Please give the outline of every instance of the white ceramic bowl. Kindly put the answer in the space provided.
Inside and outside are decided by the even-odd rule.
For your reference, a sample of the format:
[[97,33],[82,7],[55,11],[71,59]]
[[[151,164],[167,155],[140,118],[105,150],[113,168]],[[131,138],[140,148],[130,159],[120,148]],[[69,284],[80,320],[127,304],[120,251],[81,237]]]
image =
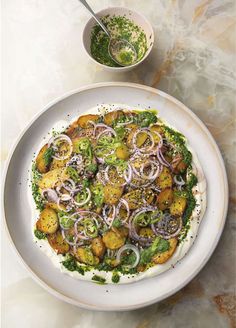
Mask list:
[[107,15],[114,15],[121,16],[126,15],[126,17],[132,21],[142,29],[146,35],[147,41],[147,50],[143,58],[136,63],[132,65],[124,67],[113,67],[102,64],[97,61],[92,57],[90,49],[91,41],[91,34],[93,26],[97,24],[94,18],[91,18],[84,27],[82,39],[85,50],[89,57],[96,63],[100,66],[109,71],[114,72],[125,72],[130,70],[142,63],[147,57],[151,51],[154,41],[154,32],[152,27],[145,17],[138,13],[134,11],[127,8],[121,7],[109,7],[111,8],[104,9],[95,14],[100,18]]

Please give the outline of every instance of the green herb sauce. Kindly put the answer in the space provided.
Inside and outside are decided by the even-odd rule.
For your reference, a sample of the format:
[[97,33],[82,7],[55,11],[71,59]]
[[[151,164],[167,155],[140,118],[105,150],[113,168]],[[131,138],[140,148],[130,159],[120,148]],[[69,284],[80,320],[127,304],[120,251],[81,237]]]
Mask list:
[[39,190],[38,184],[37,184],[39,180],[40,180],[42,176],[38,171],[36,168],[36,164],[34,163],[33,162],[32,169],[32,187],[31,185],[32,191],[32,195],[34,199],[36,206],[37,209],[41,211],[44,209],[44,199],[43,199]]
[[[131,43],[134,47],[137,53],[137,61],[140,61],[144,56],[147,50],[147,41],[146,36],[142,29],[138,26],[132,21],[125,16],[113,16],[107,15],[101,19],[113,38],[124,39]],[[115,62],[110,56],[108,51],[109,39],[108,37],[99,25],[95,25],[92,30],[91,41],[91,47],[90,45],[91,54],[95,60],[102,64],[113,67],[119,67],[120,65]],[[127,52],[122,52],[120,55],[121,62],[127,65],[131,62],[131,53]]]

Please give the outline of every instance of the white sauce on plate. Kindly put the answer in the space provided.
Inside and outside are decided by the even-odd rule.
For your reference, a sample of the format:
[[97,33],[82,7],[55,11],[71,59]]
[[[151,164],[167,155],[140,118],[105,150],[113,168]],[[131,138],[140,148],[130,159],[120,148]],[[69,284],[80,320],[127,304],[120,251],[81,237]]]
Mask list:
[[[192,246],[197,235],[198,229],[206,208],[206,180],[199,161],[195,152],[187,143],[187,147],[192,154],[192,161],[193,173],[198,177],[198,183],[193,189],[194,196],[196,200],[196,205],[192,213],[190,221],[190,227],[184,240],[177,247],[171,258],[166,262],[162,264],[158,264],[150,268],[146,271],[133,275],[124,275],[119,272],[120,277],[119,284],[131,283],[142,279],[158,275],[168,270],[178,264],[180,260],[184,257],[190,248]],[[61,262],[66,258],[62,255],[57,255],[55,251],[51,247],[46,239],[39,240],[34,236],[33,232],[39,213],[36,209],[35,203],[32,196],[31,188],[28,188],[29,192],[28,193],[30,203],[32,211],[32,233],[34,241],[40,248],[51,260],[55,267],[57,267],[62,272],[67,274],[76,279],[91,281],[93,276],[97,275],[106,279],[106,283],[112,283],[112,272],[108,272],[96,270],[92,270],[84,273],[83,275],[76,271],[71,272],[64,267]],[[120,109],[135,110],[140,110],[140,108],[132,108],[126,105],[119,104],[107,105],[103,104],[86,111],[89,113],[101,113],[106,110],[116,110]],[[59,121],[55,123],[47,137],[47,141],[51,138],[53,130],[59,132],[78,118],[76,117],[67,121]],[[38,151],[40,150],[45,143],[45,138],[40,145]],[[165,125],[169,126],[165,121]],[[86,114],[84,111],[83,115]]]

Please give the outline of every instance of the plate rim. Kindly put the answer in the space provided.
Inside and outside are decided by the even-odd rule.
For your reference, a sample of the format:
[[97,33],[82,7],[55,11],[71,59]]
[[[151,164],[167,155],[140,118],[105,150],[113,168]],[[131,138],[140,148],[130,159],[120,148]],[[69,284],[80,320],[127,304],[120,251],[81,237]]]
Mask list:
[[[224,228],[228,210],[228,205],[229,191],[227,175],[222,155],[216,142],[212,135],[204,123],[200,120],[196,114],[179,100],[163,91],[146,85],[128,82],[100,82],[86,85],[69,91],[55,98],[34,115],[29,122],[19,134],[11,146],[6,160],[4,164],[2,178],[1,205],[1,209],[3,220],[3,225],[9,242],[18,259],[26,269],[35,282],[36,282],[48,292],[59,299],[68,303],[87,310],[102,311],[129,311],[145,307],[166,299],[180,290],[190,282],[203,268],[209,260],[216,248],[218,244]],[[158,297],[150,301],[124,307],[120,306],[109,308],[102,306],[96,306],[92,304],[83,303],[79,301],[67,296],[56,290],[47,283],[42,280],[24,260],[15,245],[8,228],[5,210],[5,206],[4,202],[5,196],[6,180],[9,166],[13,155],[21,139],[33,123],[44,113],[55,104],[75,94],[88,90],[97,89],[104,87],[128,87],[136,89],[140,89],[160,96],[174,103],[194,119],[200,126],[210,141],[217,155],[221,169],[223,180],[222,180],[224,188],[224,204],[222,214],[222,224],[219,232],[213,243],[212,247],[208,252],[208,254],[204,261],[194,271],[188,278],[178,286],[165,294],[165,297]]]

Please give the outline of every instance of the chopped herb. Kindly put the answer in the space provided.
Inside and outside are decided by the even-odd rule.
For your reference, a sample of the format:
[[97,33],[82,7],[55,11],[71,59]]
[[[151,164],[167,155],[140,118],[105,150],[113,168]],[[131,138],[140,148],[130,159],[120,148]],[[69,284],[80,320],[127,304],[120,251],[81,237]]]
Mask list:
[[31,185],[32,191],[32,195],[36,204],[36,208],[40,210],[41,212],[44,208],[45,200],[43,199],[39,190],[38,183],[38,182],[42,177],[42,176],[38,171],[35,163],[33,163],[32,168],[32,187]]
[[84,275],[85,271],[87,271],[86,269],[81,266],[78,265],[76,261],[72,256],[68,256],[68,258],[64,261],[62,261],[63,266],[68,270],[71,271],[76,271],[80,273],[82,275]]
[[119,218],[115,218],[113,221],[112,226],[118,228],[122,226],[122,222]]
[[114,283],[118,283],[120,280],[120,276],[117,272],[113,272],[112,277],[112,282]]
[[96,275],[95,274],[92,278],[92,280],[97,282],[101,284],[104,284],[106,281],[106,279],[100,276]]
[[79,175],[75,168],[68,166],[66,170],[67,173],[69,174],[70,178],[76,182],[78,182],[79,178],[80,180]]
[[151,111],[145,110],[147,111],[139,112],[138,111],[138,115],[134,117],[134,122],[141,127],[148,127],[152,124],[156,123],[157,122],[157,118],[156,114]]
[[151,246],[146,249],[144,249],[141,253],[140,261],[140,265],[148,264],[151,260],[154,255],[159,252],[161,253],[167,251],[169,248],[169,242],[166,240],[159,237],[157,237],[154,241]]
[[95,204],[97,207],[101,207],[103,203],[104,199],[104,192],[102,184],[97,184],[93,186],[92,185],[91,189],[93,200]]
[[41,240],[41,239],[45,239],[46,238],[46,234],[36,229],[35,231],[34,229],[34,233],[35,237]]
[[49,147],[50,148],[47,148],[43,155],[43,159],[44,159],[46,167],[47,166],[49,166],[53,158],[51,157],[54,155],[54,151],[53,148]]

